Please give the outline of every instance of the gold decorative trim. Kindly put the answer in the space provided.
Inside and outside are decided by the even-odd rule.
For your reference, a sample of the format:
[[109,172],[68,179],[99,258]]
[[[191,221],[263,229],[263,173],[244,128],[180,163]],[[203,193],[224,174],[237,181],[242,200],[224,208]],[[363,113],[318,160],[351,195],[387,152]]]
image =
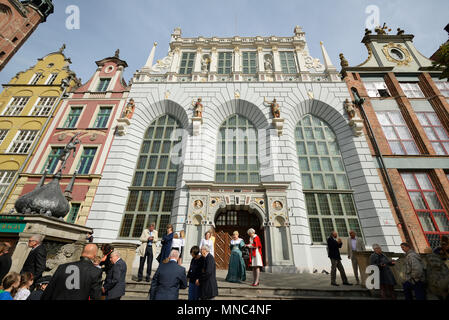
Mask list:
[[354,67],[360,67],[367,63],[371,58],[373,54],[372,50],[367,42],[366,44],[365,42],[366,49],[367,47],[368,55],[368,56],[365,61],[364,61],[360,64]]
[[[395,63],[399,66],[404,65],[408,65],[412,60],[412,58],[408,50],[400,44],[395,44],[391,42],[386,45],[384,45],[382,50],[388,61]],[[391,58],[390,51],[388,50],[395,48],[401,51],[405,56],[404,60],[401,61],[393,58],[392,56]]]

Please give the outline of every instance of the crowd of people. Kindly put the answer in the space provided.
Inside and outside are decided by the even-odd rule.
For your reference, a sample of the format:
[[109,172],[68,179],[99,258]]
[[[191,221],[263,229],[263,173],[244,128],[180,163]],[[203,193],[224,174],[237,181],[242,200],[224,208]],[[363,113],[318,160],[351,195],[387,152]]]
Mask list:
[[[442,300],[449,300],[449,269],[446,262],[449,258],[449,238],[446,236],[441,236],[440,246],[433,250],[429,247],[424,252],[425,254],[423,258],[411,248],[410,244],[405,242],[400,245],[405,254],[404,261],[404,278],[402,284],[404,295],[406,300],[426,300],[428,291],[432,293]],[[369,265],[376,265],[379,269],[379,278],[381,299],[396,299],[396,294],[394,288],[398,283],[391,268],[395,266],[397,262],[383,254],[381,245],[373,244],[372,248],[374,252],[370,255],[369,261]],[[351,286],[346,276],[344,268],[341,262],[340,248],[342,248],[343,242],[337,235],[337,231],[332,231],[327,241],[327,246],[328,256],[331,262],[331,285],[338,286],[336,282],[336,270],[339,270],[343,285]],[[362,239],[356,236],[355,231],[350,231],[347,241],[347,245],[348,259],[351,259],[352,264],[357,284],[361,284],[358,275],[359,267],[355,253],[366,250]],[[366,271],[360,270],[361,273]]]
[[[218,295],[218,289],[216,277],[216,266],[214,255],[215,238],[213,229],[207,231],[201,240],[199,246],[194,246],[189,250],[192,257],[189,269],[186,274],[185,268],[181,266],[184,252],[184,230],[174,234],[172,225],[168,225],[166,234],[161,239],[162,249],[157,259],[159,266],[151,281],[151,287],[149,296],[150,300],[162,300],[178,299],[179,289],[184,289],[188,287],[188,300],[207,300],[212,299]],[[243,256],[245,248],[249,249],[249,264],[253,269],[253,286],[259,286],[260,271],[263,266],[262,255],[262,244],[254,229],[249,229],[250,243],[245,245],[243,239],[239,238],[239,233],[235,231],[230,242],[231,253],[226,281],[239,283],[246,280],[246,266]],[[154,230],[154,224],[150,224],[148,228],[144,230],[140,239],[142,243],[138,250],[140,262],[137,281],[142,281],[145,261],[147,261],[147,273],[146,282],[150,279],[152,262],[157,234]]]
[[10,272],[11,266],[10,244],[5,242],[0,243],[0,276],[2,280],[0,286],[0,300],[113,300],[120,299],[125,293],[127,265],[120,257],[120,253],[109,244],[104,244],[101,248],[104,257],[98,256],[98,245],[89,242],[84,247],[79,261],[62,264],[57,268],[53,275],[43,275],[46,269],[47,251],[42,243],[43,237],[39,235],[32,235],[28,241],[29,253],[20,272]]
[[[59,265],[53,275],[45,275],[47,251],[42,243],[43,237],[39,235],[32,235],[28,241],[29,253],[20,272],[11,272],[11,245],[6,242],[0,242],[0,300],[118,300],[125,296],[127,265],[120,257],[120,253],[110,244],[101,245],[102,258],[98,254],[99,249],[88,237],[79,261]],[[191,261],[188,271],[181,265],[184,252],[184,231],[174,233],[172,225],[168,225],[166,234],[160,239],[162,247],[156,260],[160,263],[154,275],[151,279],[152,264],[159,238],[154,224],[150,224],[142,233],[140,238],[141,244],[136,251],[140,257],[137,281],[142,281],[145,262],[147,263],[146,281],[151,283],[149,300],[176,300],[179,296],[179,290],[188,288],[188,300],[205,300],[214,299],[218,294],[214,253],[215,240],[213,228],[205,233],[199,244],[190,248]],[[449,299],[449,270],[446,264],[449,258],[449,238],[443,235],[439,246],[433,250],[427,247],[423,256],[414,251],[408,243],[402,243],[401,247],[404,253],[402,287],[406,300],[425,300],[430,292],[442,299]],[[246,269],[247,265],[253,269],[253,286],[259,286],[261,268],[263,267],[262,244],[254,229],[248,229],[249,243],[246,244],[237,231],[233,232],[230,242],[230,257],[226,281],[240,283],[246,280]],[[373,252],[369,258],[369,264],[377,266],[379,270],[380,294],[383,299],[396,299],[395,287],[398,282],[392,269],[398,264],[386,255],[379,244],[373,244]],[[343,243],[334,230],[327,240],[327,249],[331,264],[331,285],[338,286],[336,279],[337,268],[340,273],[343,285],[351,286],[345,273],[340,253]],[[357,253],[366,251],[364,242],[354,231],[350,231],[347,241],[347,252],[353,268],[356,281],[360,285],[359,272],[364,273],[358,264]]]

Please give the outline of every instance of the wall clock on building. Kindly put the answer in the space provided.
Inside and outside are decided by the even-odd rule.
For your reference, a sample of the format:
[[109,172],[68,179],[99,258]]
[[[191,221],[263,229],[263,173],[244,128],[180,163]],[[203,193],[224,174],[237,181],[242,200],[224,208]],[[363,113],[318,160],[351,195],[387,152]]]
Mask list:
[[383,47],[383,52],[385,55],[388,61],[396,63],[398,65],[408,65],[412,60],[412,58],[409,52],[406,48],[399,44],[389,43]]

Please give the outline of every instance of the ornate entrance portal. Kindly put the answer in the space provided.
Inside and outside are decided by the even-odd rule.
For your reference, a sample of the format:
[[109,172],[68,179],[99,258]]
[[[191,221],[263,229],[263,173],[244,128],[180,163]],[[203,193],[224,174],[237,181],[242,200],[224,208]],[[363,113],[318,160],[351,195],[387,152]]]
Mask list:
[[[246,231],[250,228],[253,228],[260,237],[262,244],[264,244],[264,232],[262,224],[257,215],[251,211],[243,210],[227,210],[217,214],[215,221],[216,230],[215,251],[215,255],[216,265],[218,269],[227,269],[228,267],[230,255],[230,243],[232,234],[235,230],[239,232],[239,237],[243,239],[246,244],[249,243],[249,237]],[[264,259],[265,255],[263,255]]]
[[[264,270],[270,272],[274,270],[278,272],[294,270],[292,243],[287,202],[287,190],[289,183],[266,183],[233,185],[197,182],[187,182],[187,186],[189,189],[188,210],[185,223],[186,237],[186,249],[194,245],[199,245],[206,231],[215,228],[215,244],[214,249],[217,268],[222,269],[227,269],[229,264],[231,235],[235,231],[239,231],[239,237],[243,239],[245,243],[249,243],[248,229],[253,228],[261,239],[263,250]],[[183,262],[187,264],[190,263],[190,255],[185,255]]]

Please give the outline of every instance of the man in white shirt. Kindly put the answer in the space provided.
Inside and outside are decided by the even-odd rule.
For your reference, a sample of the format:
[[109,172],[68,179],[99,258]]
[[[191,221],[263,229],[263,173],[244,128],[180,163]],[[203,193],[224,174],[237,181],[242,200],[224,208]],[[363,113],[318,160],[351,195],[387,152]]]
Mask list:
[[[365,251],[366,249],[362,239],[357,237],[356,236],[356,232],[352,230],[349,233],[350,237],[348,239],[347,243],[348,259],[351,259],[352,264],[357,284],[360,284],[358,273],[359,266],[358,265],[356,256],[355,252]],[[363,272],[362,269],[361,272]]]

